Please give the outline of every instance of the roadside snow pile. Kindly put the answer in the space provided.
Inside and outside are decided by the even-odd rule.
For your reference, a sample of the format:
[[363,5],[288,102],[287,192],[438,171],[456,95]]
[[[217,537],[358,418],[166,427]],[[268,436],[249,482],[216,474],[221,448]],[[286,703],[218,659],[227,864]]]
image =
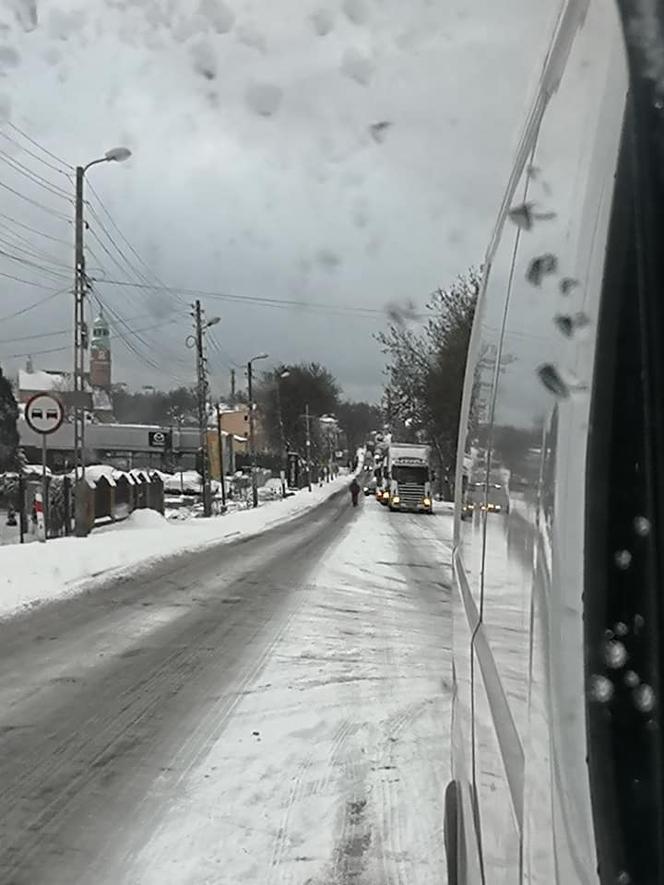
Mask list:
[[167,519],[155,510],[144,509],[140,509],[132,512],[127,519],[122,522],[117,523],[98,531],[103,532],[111,532],[123,531],[126,529],[165,529],[168,525]]
[[66,538],[51,540],[45,544],[0,546],[0,617],[6,617],[36,605],[83,591],[143,566],[152,565],[176,554],[192,552],[214,545],[261,533],[311,510],[347,485],[350,478],[343,476],[330,483],[313,489],[311,493],[304,490],[284,500],[279,499],[256,509],[237,511],[219,518],[170,521],[153,511],[135,511],[128,520],[94,533],[86,539]]

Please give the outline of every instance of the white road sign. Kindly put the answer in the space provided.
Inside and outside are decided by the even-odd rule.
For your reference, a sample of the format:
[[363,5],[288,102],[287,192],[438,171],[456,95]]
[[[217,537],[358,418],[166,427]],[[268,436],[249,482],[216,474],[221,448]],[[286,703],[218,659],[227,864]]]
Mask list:
[[25,420],[32,430],[40,434],[46,435],[55,432],[62,424],[64,417],[63,407],[59,400],[50,394],[36,394],[27,403],[25,409]]

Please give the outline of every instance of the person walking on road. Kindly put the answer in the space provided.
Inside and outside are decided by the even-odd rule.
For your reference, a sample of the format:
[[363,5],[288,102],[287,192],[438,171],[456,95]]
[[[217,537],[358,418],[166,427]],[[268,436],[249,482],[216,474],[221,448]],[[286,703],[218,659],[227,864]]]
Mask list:
[[353,478],[353,479],[350,485],[350,491],[352,499],[352,503],[354,507],[358,507],[358,500],[360,491],[360,487],[358,481],[357,483],[357,478]]

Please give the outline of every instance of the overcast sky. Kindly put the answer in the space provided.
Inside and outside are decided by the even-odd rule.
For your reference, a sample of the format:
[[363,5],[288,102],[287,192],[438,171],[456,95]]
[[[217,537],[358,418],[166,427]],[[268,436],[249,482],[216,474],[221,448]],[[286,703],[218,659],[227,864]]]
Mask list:
[[[481,261],[510,165],[511,154],[545,48],[555,4],[543,0],[128,0],[0,0],[0,230],[0,272],[37,283],[38,288],[0,276],[0,361],[8,372],[26,361],[9,355],[31,351],[39,368],[67,368],[72,306],[66,291],[18,317],[4,318],[71,285],[71,186],[67,168],[26,139],[26,135],[70,165],[87,163],[114,145],[127,145],[134,155],[127,163],[93,167],[88,178],[113,220],[88,190],[87,266],[100,298],[117,315],[113,342],[114,380],[167,387],[193,379],[193,359],[184,342],[190,330],[186,304],[196,296],[107,283],[103,279],[204,290],[234,298],[201,297],[209,316],[222,316],[209,352],[214,390],[226,390],[229,367],[265,350],[275,363],[318,360],[334,371],[349,398],[380,398],[383,358],[371,335],[386,325],[385,305],[413,299],[421,308],[430,292]],[[271,306],[242,299],[292,300],[306,305]]]

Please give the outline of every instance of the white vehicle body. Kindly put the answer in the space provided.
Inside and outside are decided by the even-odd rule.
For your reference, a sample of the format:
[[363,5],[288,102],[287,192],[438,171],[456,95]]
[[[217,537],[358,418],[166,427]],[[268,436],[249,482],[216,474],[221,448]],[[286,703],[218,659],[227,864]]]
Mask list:
[[[470,343],[460,423],[455,510],[453,613],[454,691],[452,722],[452,778],[446,791],[445,835],[450,885],[631,885],[664,882],[663,816],[662,679],[664,458],[663,250],[664,148],[661,136],[664,4],[566,0],[560,10],[486,260]],[[509,492],[509,513],[497,518],[481,507],[463,509],[470,478],[489,489],[496,428],[514,430],[510,466],[520,480]],[[474,409],[479,373],[484,369],[485,409]],[[487,352],[495,363],[486,374]],[[542,443],[531,447],[535,431]]]
[[387,451],[387,471],[390,509],[432,513],[432,497],[430,459],[430,451],[429,446],[403,443],[391,443]]

